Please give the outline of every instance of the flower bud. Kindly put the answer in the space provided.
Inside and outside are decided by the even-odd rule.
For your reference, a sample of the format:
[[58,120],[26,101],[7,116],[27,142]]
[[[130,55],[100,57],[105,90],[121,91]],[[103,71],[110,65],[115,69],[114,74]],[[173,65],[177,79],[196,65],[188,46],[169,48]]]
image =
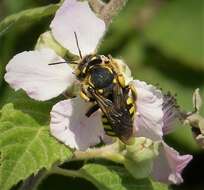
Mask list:
[[158,151],[160,142],[154,142],[151,140],[144,137],[138,137],[140,138],[135,138],[135,142],[134,143],[130,145],[126,145],[125,150],[124,148],[123,154],[125,158],[123,163],[127,170],[136,178],[144,178],[148,176],[149,176],[152,170],[153,159],[159,154]]
[[56,41],[52,35],[51,31],[48,31],[40,35],[36,44],[35,49],[49,48],[54,50],[58,55],[66,59],[67,58],[73,60],[77,59],[76,58],[76,56],[75,56],[68,51],[68,50],[64,48]]
[[200,115],[199,112],[202,106],[202,99],[199,92],[199,89],[196,89],[193,94],[192,101],[193,99],[193,105],[194,111],[186,114],[186,118],[184,120],[184,124],[189,124],[191,126],[194,137],[196,141],[201,148],[204,148],[204,120],[203,116]]

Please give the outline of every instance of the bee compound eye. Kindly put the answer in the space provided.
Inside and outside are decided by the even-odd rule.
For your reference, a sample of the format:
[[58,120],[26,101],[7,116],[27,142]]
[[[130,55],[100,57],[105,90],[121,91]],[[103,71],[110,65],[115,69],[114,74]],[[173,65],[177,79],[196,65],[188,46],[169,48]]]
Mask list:
[[100,67],[96,67],[92,69],[90,73],[90,78],[92,85],[93,83],[94,88],[98,89],[102,89],[112,84],[114,77],[113,72],[112,74],[108,68]]

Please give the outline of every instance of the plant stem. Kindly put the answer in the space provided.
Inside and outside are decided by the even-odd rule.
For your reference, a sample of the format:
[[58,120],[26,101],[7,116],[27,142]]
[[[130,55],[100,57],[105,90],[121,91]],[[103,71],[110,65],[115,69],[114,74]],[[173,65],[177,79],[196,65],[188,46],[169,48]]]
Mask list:
[[128,0],[112,0],[105,6],[104,7],[101,12],[102,17],[106,24],[109,24],[114,16],[123,8],[127,1]]
[[110,24],[110,23],[112,19],[122,8],[125,4],[126,4],[127,0],[110,0],[109,3],[106,4],[104,3],[100,0],[89,0],[89,2],[94,11],[99,15],[99,17],[105,21],[106,25]]
[[123,163],[124,159],[125,159],[124,156],[119,153],[118,148],[118,144],[114,144],[116,143],[113,144],[104,146],[104,147],[99,148],[95,148],[89,149],[86,151],[75,151],[74,156],[75,156],[74,159],[79,160],[83,160],[92,159],[101,158],[113,161],[119,163]]
[[89,0],[89,2],[90,6],[94,9],[94,13],[95,12],[98,14],[100,14],[101,10],[104,8],[105,4],[106,3],[104,3],[100,0]]
[[48,174],[50,175],[53,174],[57,174],[62,175],[68,177],[79,177],[83,178],[84,176],[79,172],[81,171],[73,170],[64,169],[57,167],[53,167],[51,171],[50,170]]

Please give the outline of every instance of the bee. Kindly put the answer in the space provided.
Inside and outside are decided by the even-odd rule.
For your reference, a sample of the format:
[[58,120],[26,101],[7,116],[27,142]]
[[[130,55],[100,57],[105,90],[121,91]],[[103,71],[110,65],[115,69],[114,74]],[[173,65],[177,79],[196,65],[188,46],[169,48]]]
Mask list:
[[125,79],[119,68],[117,61],[110,56],[98,55],[87,55],[83,58],[80,50],[76,33],[74,33],[79,53],[81,59],[76,63],[75,75],[80,82],[80,95],[85,101],[93,103],[93,106],[87,111],[86,116],[89,117],[96,111],[99,109],[101,110],[103,114],[102,119],[105,131],[107,135],[117,137],[123,142],[127,144],[133,135],[134,131],[133,126],[133,118],[135,113],[136,107],[135,109],[136,94],[135,90],[129,85],[125,85]]
[[81,89],[80,94],[82,98],[89,102],[93,102],[95,104],[87,111],[86,116],[88,117],[100,108],[103,114],[102,118],[104,129],[107,135],[112,136],[118,137],[124,143],[128,144],[134,132],[133,125],[133,120],[136,108],[135,109],[136,93],[131,86],[125,84],[125,80],[123,74],[119,70],[116,61],[110,56],[107,57],[103,55],[88,55],[80,61],[76,70],[76,74],[77,78],[81,81]]

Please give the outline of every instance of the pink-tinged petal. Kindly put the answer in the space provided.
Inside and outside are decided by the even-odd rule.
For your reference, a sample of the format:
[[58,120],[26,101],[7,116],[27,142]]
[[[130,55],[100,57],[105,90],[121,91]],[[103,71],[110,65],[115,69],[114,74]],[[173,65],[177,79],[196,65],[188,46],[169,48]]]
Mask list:
[[153,86],[146,83],[142,81],[136,80],[132,81],[131,84],[135,87],[137,95],[136,105],[138,114],[135,114],[134,124],[136,128],[138,136],[143,136],[149,138],[153,140],[161,140],[163,134],[162,130],[163,124],[163,110],[162,112],[163,97],[161,91],[157,89]]
[[175,97],[173,96],[169,93],[163,95],[163,112],[164,114],[163,119],[164,125],[162,129],[163,129],[163,132],[165,135],[170,133],[174,131],[176,129],[175,126],[176,122],[178,122],[182,117],[182,115],[177,104]]
[[72,99],[61,101],[54,106],[51,112],[51,121],[50,126],[51,134],[57,138],[58,140],[71,147],[77,149],[84,150],[91,146],[95,145],[100,142],[100,138],[104,135],[104,131],[102,126],[101,117],[101,111],[94,112],[89,118],[85,115],[89,108],[90,108],[91,104],[86,102],[80,98],[77,97]]
[[65,0],[64,2],[57,12],[50,26],[54,37],[60,44],[66,48],[72,53],[78,55],[78,51],[76,42],[74,32],[76,32],[78,39],[80,48],[83,55],[93,53],[105,31],[105,23],[95,15],[93,11],[91,10],[87,1],[81,2],[74,0]]
[[175,150],[167,145],[167,144],[163,142],[162,145],[161,151],[159,157],[157,158],[156,159],[154,164],[153,173],[154,178],[162,182],[167,183],[179,184],[183,182],[183,178],[182,178],[181,174],[183,170],[192,159],[192,156],[190,155],[179,155],[179,153]]
[[26,91],[29,96],[34,99],[44,101],[56,97],[72,85],[75,78],[73,71],[69,65],[65,64],[52,65],[48,65],[49,63],[53,63],[61,61],[65,61],[63,59],[56,55],[54,51],[50,49],[42,49],[40,50],[30,51],[26,51],[18,54],[13,57],[9,62],[6,68],[5,80],[10,84],[10,86],[16,90],[22,89]]

